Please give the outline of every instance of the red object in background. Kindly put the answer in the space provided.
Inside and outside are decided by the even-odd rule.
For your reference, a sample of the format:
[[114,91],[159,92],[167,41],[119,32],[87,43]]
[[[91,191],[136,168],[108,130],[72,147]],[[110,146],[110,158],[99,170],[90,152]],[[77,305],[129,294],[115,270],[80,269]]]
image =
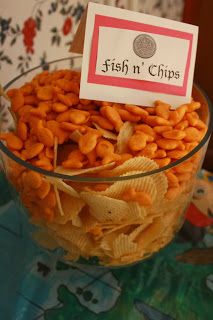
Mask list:
[[36,35],[36,22],[33,18],[29,18],[24,22],[24,26],[22,30],[22,33],[24,37],[23,41],[26,49],[26,52],[29,53],[33,54],[34,52],[33,46],[34,42],[34,38]]
[[198,227],[205,227],[213,225],[213,218],[210,218],[208,217],[204,214],[192,203],[191,203],[188,210],[186,215],[186,219],[194,225]]
[[65,36],[69,34],[71,32],[72,26],[72,19],[69,17],[68,16],[64,22],[63,28],[62,29],[63,33]]

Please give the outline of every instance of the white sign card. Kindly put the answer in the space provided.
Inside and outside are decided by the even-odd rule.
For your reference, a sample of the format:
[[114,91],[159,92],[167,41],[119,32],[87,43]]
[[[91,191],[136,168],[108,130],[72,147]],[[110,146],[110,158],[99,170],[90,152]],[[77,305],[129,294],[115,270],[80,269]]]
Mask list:
[[80,94],[81,98],[106,101],[141,105],[146,106],[152,105],[155,100],[161,100],[171,104],[174,107],[184,103],[190,102],[191,97],[196,54],[198,31],[198,27],[191,25],[162,18],[152,16],[117,8],[93,3],[89,3],[87,13],[86,27],[84,44],[82,70]]

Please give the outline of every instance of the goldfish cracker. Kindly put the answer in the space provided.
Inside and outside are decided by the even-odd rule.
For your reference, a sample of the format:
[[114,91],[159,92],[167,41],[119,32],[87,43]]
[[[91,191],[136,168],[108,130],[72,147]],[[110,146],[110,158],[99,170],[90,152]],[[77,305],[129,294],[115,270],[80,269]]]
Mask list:
[[155,153],[154,157],[152,158],[159,158],[159,159],[167,157],[166,156],[166,151],[162,149],[158,149]]
[[155,107],[147,107],[146,110],[150,115],[155,115],[156,114],[156,110]]
[[180,159],[185,156],[185,155],[189,152],[185,150],[181,150],[175,149],[176,150],[169,151],[167,152],[167,156],[173,159]]
[[78,124],[83,124],[87,123],[90,117],[90,116],[89,112],[80,110],[71,110],[69,116],[70,121],[74,124],[80,125]]
[[102,161],[102,165],[104,165],[108,164],[112,162],[120,162],[121,160],[121,156],[119,154],[111,153],[109,154],[108,154],[104,157],[103,157]]
[[148,135],[153,136],[155,139],[156,135],[155,132],[152,127],[146,124],[138,124],[140,125],[136,125],[134,129],[136,130],[134,131],[141,131]]
[[197,102],[193,101],[185,106],[187,106],[187,112],[192,112],[199,109],[201,106],[200,102]]
[[120,160],[117,160],[116,163],[118,165],[120,165],[126,161],[134,157],[133,156],[133,155],[129,153],[122,153],[124,154],[120,154]]
[[53,86],[43,86],[45,87],[40,87],[37,91],[37,98],[40,100],[46,101],[48,100],[52,100],[54,92],[53,88],[51,87]]
[[114,127],[113,126],[111,122],[105,118],[101,116],[97,115],[91,115],[91,118],[90,116],[91,121],[97,124],[102,128],[108,130],[113,130]]
[[22,90],[15,89],[11,96],[7,93],[10,96],[12,109],[15,112],[17,112],[20,108],[24,106],[25,102],[24,96],[22,92],[20,91]]
[[72,131],[70,132],[77,130],[82,133],[85,133],[86,129],[82,126],[73,124],[74,123],[66,122],[61,122],[60,124],[60,128],[66,131]]
[[57,113],[61,113],[67,111],[68,107],[68,106],[64,104],[59,102],[56,102],[52,104],[52,108],[54,112],[55,111]]
[[186,150],[186,145],[184,144],[187,144],[182,141],[178,141],[177,149],[179,150],[183,150],[181,151]]
[[19,121],[17,125],[17,135],[22,139],[20,140],[26,141],[28,137],[28,128],[26,124],[27,123],[25,123],[21,121]]
[[193,127],[189,127],[184,130],[185,134],[185,136],[184,140],[187,142],[200,141],[201,135],[199,130]]
[[190,173],[176,173],[176,176],[179,182],[187,181],[191,181],[190,180],[192,176],[192,174]]
[[58,122],[69,122],[70,120],[70,110],[68,111],[63,112],[58,115],[57,116],[55,120]]
[[123,122],[117,110],[116,110],[112,107],[108,105],[106,106],[101,107],[100,111],[102,115],[103,116],[107,118],[112,124],[115,128],[116,131],[119,132],[123,123]]
[[196,112],[190,112],[192,113],[187,113],[186,116],[186,120],[188,120],[190,126],[191,126],[195,127],[198,122],[199,118]]
[[99,136],[98,134],[90,131],[83,135],[82,135],[80,139],[79,140],[79,149],[82,153],[86,155],[87,154],[91,152],[96,147]]
[[152,200],[150,196],[147,192],[139,191],[137,191],[133,188],[129,188],[121,195],[121,199],[123,199],[125,201],[134,201],[138,202],[141,206],[150,206],[152,204]]
[[49,147],[53,147],[54,143],[54,138],[53,133],[49,129],[44,127],[40,127],[39,129],[38,127],[37,133],[38,139],[44,146]]
[[158,147],[156,143],[149,143],[151,144],[147,144],[143,150],[139,152],[139,154],[138,155],[147,157],[152,159],[153,158],[154,158]]
[[167,171],[165,174],[168,180],[169,187],[178,187],[179,185],[179,181],[177,177],[177,175],[176,175],[170,170],[171,171]]
[[141,117],[141,116],[131,113],[129,111],[122,109],[117,109],[117,111],[119,114],[123,122],[124,121],[136,122],[140,121]]
[[47,113],[51,111],[52,104],[48,102],[39,102],[38,107],[38,109],[44,112],[45,113]]
[[96,146],[96,153],[98,157],[103,158],[107,155],[109,155],[113,153],[114,153],[114,148],[113,144],[106,140],[103,139],[99,141]]
[[161,148],[165,150],[171,150],[176,149],[178,145],[178,141],[176,140],[169,139],[163,138],[161,139],[156,140],[157,145]]
[[157,158],[154,159],[157,164],[158,164],[160,168],[168,165],[171,161],[172,160],[168,157],[164,157],[166,158],[157,159]]
[[125,104],[124,108],[131,113],[135,114],[136,115],[140,116],[144,118],[149,115],[149,113],[141,107],[134,105]]
[[20,89],[20,90],[24,96],[27,95],[31,95],[33,93],[34,89],[32,84],[31,83],[27,83],[23,85]]
[[96,150],[94,148],[91,152],[86,155],[87,158],[89,162],[90,166],[94,166],[97,158]]
[[34,95],[30,95],[28,96],[24,96],[24,104],[27,105],[37,105],[38,101],[37,97]]
[[178,130],[182,130],[181,131],[188,127],[189,125],[189,124],[188,120],[183,120],[177,124],[174,128],[174,129]]
[[70,93],[65,95],[63,94],[57,94],[58,100],[62,103],[68,106],[69,107],[74,106],[72,105],[77,105],[79,103],[79,99],[77,95],[73,93]]
[[183,131],[179,130],[172,129],[174,130],[168,131],[166,131],[162,132],[162,135],[164,138],[178,140],[182,140],[186,135],[187,134]]
[[24,177],[24,183],[29,186],[33,189],[37,189],[40,188],[40,187],[42,183],[42,179],[40,174],[34,171],[30,171],[26,172],[26,173]]
[[135,151],[141,151],[146,146],[147,140],[147,135],[142,132],[138,131],[136,132],[135,132],[129,140],[128,142],[128,146],[130,150]]
[[78,95],[79,93],[79,84],[75,82],[64,79],[59,79],[55,81],[54,84],[65,91],[66,92],[70,92],[74,93]]
[[166,104],[160,101],[158,101],[154,104],[156,105],[155,111],[157,116],[158,116],[167,120],[169,119],[169,111],[171,107],[169,104]]
[[58,139],[58,143],[60,144],[62,144],[67,140],[68,136],[68,133],[60,128],[60,124],[57,121],[53,120],[49,120],[51,121],[47,121],[46,125],[49,130],[52,131],[54,137],[55,135]]
[[179,165],[174,168],[174,171],[178,173],[191,173],[193,169],[193,164],[191,162],[187,161],[185,161],[185,162]]
[[161,125],[163,126],[154,126],[153,130],[154,130],[155,133],[160,134],[161,134],[166,131],[171,131],[173,129],[172,126],[167,126]]
[[43,150],[44,146],[44,144],[40,143],[35,143],[31,145],[26,148],[25,152],[25,156],[26,160],[31,159],[35,157]]
[[5,140],[9,149],[14,150],[21,150],[23,147],[23,141],[17,136],[13,133],[0,133],[0,139]]
[[170,200],[174,200],[179,195],[181,191],[181,188],[179,187],[169,187],[167,192],[165,196],[166,198],[166,199]]
[[29,111],[30,115],[37,117],[41,119],[47,118],[46,117],[46,111],[45,113],[42,109],[36,108],[38,109],[32,109]]
[[198,142],[194,141],[196,142],[190,142],[186,143],[185,141],[185,149],[189,152],[193,150],[198,144]]
[[157,116],[149,116],[151,115],[147,116],[146,121],[147,124],[153,127],[158,126],[169,126],[170,124],[171,123],[167,120],[161,117]]

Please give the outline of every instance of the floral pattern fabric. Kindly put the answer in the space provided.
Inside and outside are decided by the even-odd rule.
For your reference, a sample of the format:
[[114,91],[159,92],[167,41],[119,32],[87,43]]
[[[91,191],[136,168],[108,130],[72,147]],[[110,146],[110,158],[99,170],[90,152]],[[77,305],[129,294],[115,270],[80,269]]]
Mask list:
[[[87,0],[21,0],[17,1],[11,0],[1,0],[0,21],[0,83],[5,84],[17,75],[35,66],[42,64],[45,70],[47,67],[46,62],[49,61],[69,56],[69,46],[72,41],[81,16],[88,2]],[[102,0],[96,2],[133,10],[177,20],[181,20],[184,0],[136,0],[132,1],[128,0]]]

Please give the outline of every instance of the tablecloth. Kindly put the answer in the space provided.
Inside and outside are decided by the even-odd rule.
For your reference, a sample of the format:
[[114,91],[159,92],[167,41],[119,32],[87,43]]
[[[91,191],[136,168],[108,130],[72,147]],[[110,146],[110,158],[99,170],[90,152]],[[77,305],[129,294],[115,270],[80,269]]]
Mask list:
[[0,320],[36,320],[40,319],[51,320],[92,320],[97,319],[106,320],[173,320],[211,320],[213,316],[213,207],[212,199],[213,191],[213,175],[203,170],[199,176],[192,204],[187,214],[187,220],[174,241],[150,259],[132,266],[112,269],[65,262],[62,260],[60,250],[52,252],[41,248],[33,242],[27,231],[33,227],[28,224],[27,216],[18,208],[10,197],[10,189],[4,176],[0,174],[0,293]]

